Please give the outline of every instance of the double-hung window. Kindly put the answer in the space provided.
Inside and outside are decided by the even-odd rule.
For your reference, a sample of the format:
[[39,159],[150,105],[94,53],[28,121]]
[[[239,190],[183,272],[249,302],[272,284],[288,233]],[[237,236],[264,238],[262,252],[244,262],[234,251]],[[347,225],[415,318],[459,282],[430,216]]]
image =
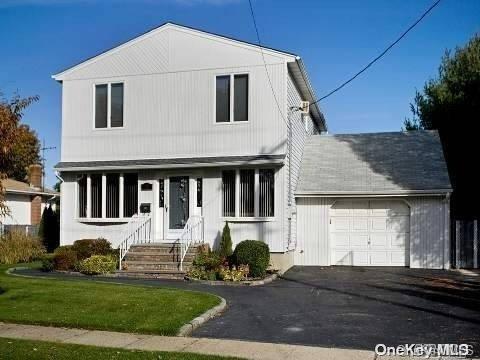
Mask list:
[[96,129],[107,128],[116,128],[123,127],[124,121],[124,83],[109,83],[107,84],[99,84],[95,85],[95,94],[94,99],[95,103],[94,108],[94,123]]
[[249,78],[248,74],[232,74],[230,75],[224,75],[216,76],[215,83],[216,88],[215,93],[215,104],[216,123],[243,122],[248,121],[249,105]]
[[273,169],[241,169],[237,170],[227,170],[222,172],[222,217],[257,218],[268,218],[274,217],[275,194],[274,179],[275,173]]

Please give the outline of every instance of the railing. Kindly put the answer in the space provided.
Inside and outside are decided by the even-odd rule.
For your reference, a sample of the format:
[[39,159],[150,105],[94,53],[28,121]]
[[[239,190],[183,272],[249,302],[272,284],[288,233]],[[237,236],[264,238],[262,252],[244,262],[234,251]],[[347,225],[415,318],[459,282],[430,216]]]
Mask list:
[[183,265],[184,259],[187,253],[190,246],[195,244],[204,243],[204,220],[202,216],[190,216],[179,238],[180,252],[180,270],[183,271]]
[[150,214],[136,214],[132,216],[132,217],[127,224],[126,224],[121,236],[121,241],[119,247],[119,269],[122,270],[122,261],[133,243],[134,244],[150,243],[152,239],[152,227],[151,218]]

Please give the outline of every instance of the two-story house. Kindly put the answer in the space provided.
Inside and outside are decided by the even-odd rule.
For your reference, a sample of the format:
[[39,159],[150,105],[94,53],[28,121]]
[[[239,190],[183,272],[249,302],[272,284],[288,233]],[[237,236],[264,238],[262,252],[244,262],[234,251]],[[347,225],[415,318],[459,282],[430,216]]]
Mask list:
[[[234,244],[246,239],[257,239],[269,244],[273,266],[283,269],[296,265],[410,266],[420,268],[450,268],[449,203],[451,188],[438,133],[425,131],[327,136],[324,116],[314,101],[316,97],[301,59],[297,55],[170,23],[166,24],[53,76],[62,86],[62,138],[61,161],[56,167],[63,179],[61,187],[61,245],[72,244],[76,239],[105,237],[128,258],[131,244],[147,242],[180,248],[180,264],[192,243],[203,240],[215,248],[220,239],[223,226],[228,220]],[[162,266],[146,261],[141,269],[160,270]],[[145,246],[135,258],[145,261]],[[301,104],[305,101],[312,103],[308,108]]]
[[62,84],[62,136],[61,161],[56,167],[62,175],[61,244],[72,244],[76,239],[104,237],[118,247],[123,239],[125,225],[135,213],[149,213],[151,218],[152,241],[170,243],[179,239],[190,217],[202,216],[204,240],[215,247],[225,222],[229,222],[234,243],[247,239],[259,239],[269,244],[273,261],[280,261],[275,254],[285,254],[295,237],[295,205],[294,192],[306,136],[326,130],[325,120],[316,104],[306,113],[291,108],[300,106],[302,100],[312,101],[315,96],[302,61],[297,55],[252,44],[170,23],[166,24],[57,74],[52,77]]

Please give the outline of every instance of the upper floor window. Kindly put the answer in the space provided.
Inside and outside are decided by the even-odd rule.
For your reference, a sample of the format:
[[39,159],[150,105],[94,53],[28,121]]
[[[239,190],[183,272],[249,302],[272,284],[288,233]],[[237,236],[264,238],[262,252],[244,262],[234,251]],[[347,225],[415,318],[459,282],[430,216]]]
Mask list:
[[123,127],[124,103],[124,83],[110,83],[108,84],[99,84],[95,85],[95,104],[94,108],[95,114],[95,128],[110,128]]
[[248,99],[249,95],[248,74],[233,74],[231,75],[222,75],[216,77],[216,98],[215,102],[216,106],[216,123],[222,123],[231,122],[248,121]]

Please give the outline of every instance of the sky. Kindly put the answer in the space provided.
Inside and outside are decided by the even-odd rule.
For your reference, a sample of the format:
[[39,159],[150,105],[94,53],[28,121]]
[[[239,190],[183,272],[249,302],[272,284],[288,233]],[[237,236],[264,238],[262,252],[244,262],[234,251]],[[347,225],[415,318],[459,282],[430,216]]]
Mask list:
[[[39,95],[41,99],[25,112],[24,122],[34,128],[45,144],[57,148],[46,152],[46,184],[51,186],[56,182],[53,167],[60,159],[61,109],[61,85],[52,79],[51,75],[165,22],[171,21],[252,42],[257,40],[247,0],[0,0],[0,90],[7,98],[17,91],[21,96]],[[326,0],[308,1],[252,0],[261,39],[264,45],[299,54],[303,59],[317,95],[322,96],[357,72],[395,39],[432,4],[434,0]],[[437,75],[440,60],[446,49],[464,45],[475,32],[480,32],[480,0],[442,0],[440,4],[410,33],[379,62],[345,88],[321,102],[320,106],[326,118],[330,133],[400,131],[405,117],[409,116],[409,104],[413,99],[416,89],[421,90],[425,81]]]

